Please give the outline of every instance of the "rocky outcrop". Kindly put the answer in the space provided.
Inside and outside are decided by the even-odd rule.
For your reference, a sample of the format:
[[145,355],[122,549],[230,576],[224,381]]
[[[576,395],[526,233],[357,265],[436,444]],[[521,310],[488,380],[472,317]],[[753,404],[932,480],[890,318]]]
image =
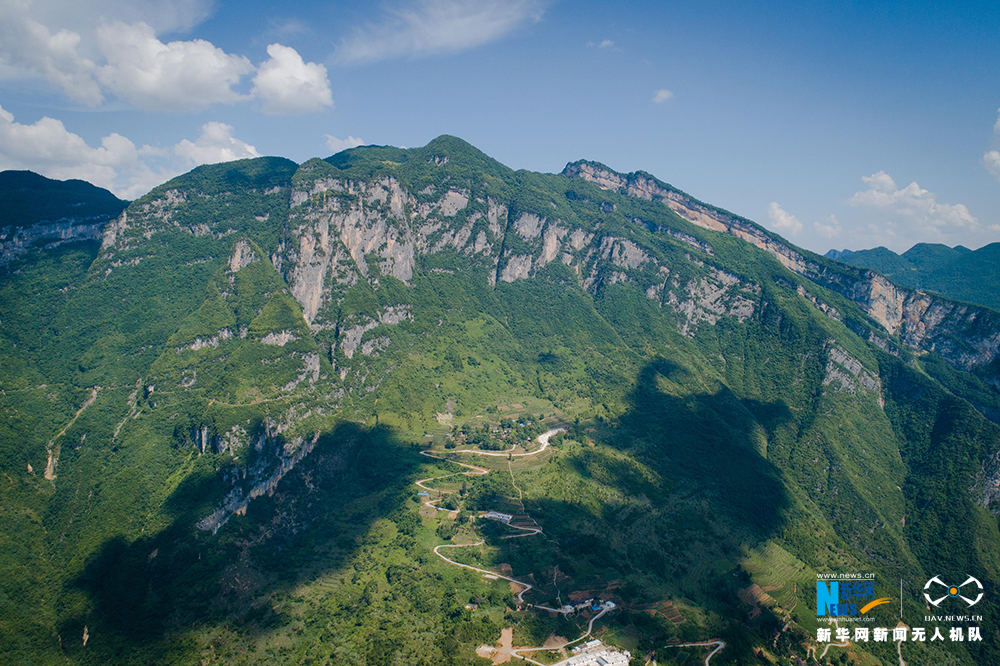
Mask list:
[[708,267],[708,275],[689,281],[681,288],[681,284],[673,280],[669,287],[665,282],[657,288],[654,286],[647,290],[647,297],[661,300],[661,304],[671,308],[679,315],[678,330],[682,335],[693,337],[701,323],[713,325],[723,316],[733,317],[742,322],[754,314],[760,290],[758,285],[741,280],[737,275],[712,267]]
[[[791,271],[845,296],[861,306],[868,315],[889,333],[897,336],[912,349],[938,352],[952,364],[964,370],[979,370],[990,374],[988,367],[1000,354],[1000,314],[986,308],[964,304],[897,286],[873,271],[836,265],[810,254],[800,251],[752,222],[698,201],[642,172],[622,175],[596,163],[578,162],[569,165],[563,170],[564,175],[589,181],[604,189],[664,204],[681,217],[702,228],[733,235],[767,252]],[[1000,389],[1000,377],[990,375],[989,380]]]
[[34,248],[51,249],[70,243],[87,240],[96,240],[102,237],[103,230],[108,223],[108,217],[78,219],[74,218],[65,219],[54,222],[44,222],[25,227],[0,227],[0,266],[6,265],[11,261],[26,254]]
[[385,349],[389,343],[389,338],[385,337],[379,338],[380,342],[362,345],[364,334],[380,326],[393,326],[413,318],[410,308],[406,306],[388,306],[379,312],[376,319],[367,319],[360,323],[344,330],[339,343],[340,348],[348,359],[353,358],[355,352],[361,347],[363,355],[372,355],[374,349]]
[[[283,477],[289,473],[300,461],[311,453],[319,438],[318,432],[307,439],[300,436],[291,442],[291,446],[285,445],[280,448],[280,454],[275,458],[261,456],[253,466],[240,469],[242,476],[221,503],[219,507],[196,523],[197,528],[214,534],[234,515],[245,513],[247,506],[252,499],[265,495],[271,495]],[[266,447],[273,448],[278,433],[273,431],[272,423],[258,438],[256,446],[259,450]]]
[[529,277],[531,273],[532,263],[531,257],[526,255],[514,255],[509,258],[506,265],[501,274],[499,279],[504,282],[513,282],[520,279],[525,279]]
[[227,340],[232,339],[233,335],[231,330],[227,328],[221,330],[215,335],[207,338],[197,337],[191,344],[186,347],[179,347],[175,350],[179,353],[187,349],[195,351],[205,348],[218,348],[219,344]]
[[884,407],[881,382],[878,376],[864,367],[862,363],[831,339],[827,343],[827,360],[823,385],[833,389],[850,393],[855,393],[866,391],[874,393],[880,406]]
[[249,243],[244,239],[240,239],[235,243],[228,265],[230,271],[234,273],[251,264],[259,260]]
[[538,237],[546,220],[534,214],[530,213],[522,213],[514,223],[514,229],[526,240],[530,240]]
[[279,346],[283,347],[290,342],[299,339],[293,332],[287,330],[283,330],[279,332],[271,332],[264,336],[260,341],[262,344]]

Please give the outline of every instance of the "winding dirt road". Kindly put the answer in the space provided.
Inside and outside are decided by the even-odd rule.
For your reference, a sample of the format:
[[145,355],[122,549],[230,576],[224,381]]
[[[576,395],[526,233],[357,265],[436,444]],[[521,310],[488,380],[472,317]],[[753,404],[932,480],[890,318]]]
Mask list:
[[688,643],[666,646],[669,647],[705,647],[716,646],[705,658],[704,662],[705,666],[710,666],[710,661],[712,657],[721,651],[726,647],[726,643],[721,640],[708,640],[710,641]]
[[565,432],[565,428],[553,428],[535,438],[542,445],[539,449],[529,452],[513,453],[516,447],[503,451],[486,451],[478,449],[458,449],[452,451],[455,453],[470,453],[487,456],[496,457],[526,457],[536,455],[542,452],[548,447],[550,438],[560,432]]

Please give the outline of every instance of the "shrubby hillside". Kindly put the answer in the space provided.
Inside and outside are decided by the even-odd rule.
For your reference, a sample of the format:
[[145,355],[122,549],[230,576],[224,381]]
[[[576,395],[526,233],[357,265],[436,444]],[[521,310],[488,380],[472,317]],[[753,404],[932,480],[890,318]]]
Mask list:
[[992,243],[974,251],[962,246],[951,247],[941,244],[919,243],[900,255],[882,247],[859,251],[827,252],[828,256],[850,265],[878,271],[896,283],[905,286],[937,293],[947,297],[982,305],[995,309],[1000,308],[1000,243]]
[[[1000,313],[900,287],[879,274],[808,253],[750,222],[697,200],[645,173],[621,174],[594,162],[572,162],[560,175],[513,171],[455,137],[443,136],[420,148],[361,147],[302,164],[271,157],[200,167],[135,200],[94,239],[18,254],[0,278],[0,652],[13,664],[479,664],[508,628],[515,646],[555,646],[584,634],[594,611],[549,612],[594,597],[618,605],[592,624],[601,639],[661,664],[701,662],[706,649],[673,645],[718,638],[727,644],[711,664],[783,663],[816,654],[815,573],[871,571],[892,603],[872,611],[882,626],[896,625],[901,578],[907,619],[926,613],[919,587],[932,576],[980,578],[991,593],[1000,579],[997,482],[1000,477]],[[907,644],[909,663],[986,664],[999,659],[991,594],[975,609],[985,616],[983,642]],[[828,651],[861,664],[898,663],[895,644],[871,642]],[[561,657],[556,649],[530,653],[544,664]],[[489,510],[511,517],[508,524],[484,516]]]

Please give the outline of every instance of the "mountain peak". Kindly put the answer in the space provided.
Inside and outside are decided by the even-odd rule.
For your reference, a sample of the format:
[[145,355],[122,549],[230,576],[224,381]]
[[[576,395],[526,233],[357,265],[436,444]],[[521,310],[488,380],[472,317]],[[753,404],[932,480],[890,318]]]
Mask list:
[[54,180],[31,171],[12,170],[0,172],[0,226],[26,227],[41,222],[54,222],[65,219],[109,219],[118,215],[128,202],[118,198],[109,191],[82,180]]

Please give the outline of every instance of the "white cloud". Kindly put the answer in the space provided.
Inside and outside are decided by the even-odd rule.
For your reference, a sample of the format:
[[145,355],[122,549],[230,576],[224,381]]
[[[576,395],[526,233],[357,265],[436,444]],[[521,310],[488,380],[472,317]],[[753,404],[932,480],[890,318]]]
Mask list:
[[771,227],[775,230],[783,234],[788,234],[794,236],[798,234],[802,231],[803,226],[797,217],[783,210],[777,202],[772,201],[768,207],[768,216],[771,222]]
[[[272,43],[268,48],[269,58],[257,68],[244,56],[229,53],[202,39],[162,42],[157,35],[162,30],[188,29],[208,16],[211,0],[136,0],[93,0],[71,3],[64,0],[0,0],[0,80],[43,78],[75,101],[97,107],[111,95],[127,101],[138,108],[161,111],[190,111],[221,103],[234,103],[259,97],[264,113],[293,114],[316,112],[333,104],[326,68],[321,64],[304,61],[295,49]],[[244,94],[239,88],[245,76],[256,71],[252,94]]]
[[833,239],[839,237],[842,231],[842,227],[839,221],[835,215],[830,215],[827,219],[827,223],[814,222],[814,227],[817,233],[827,239]]
[[101,57],[95,32],[103,16],[112,16],[121,21],[144,21],[159,31],[188,30],[210,14],[211,0],[93,0],[72,2],[65,0],[0,0],[0,76],[6,79],[42,78],[61,89],[73,100],[90,105],[100,104],[104,99],[95,64]]
[[254,147],[232,136],[233,127],[212,121],[204,125],[196,141],[183,140],[175,146],[167,148],[144,146],[138,148],[126,137],[113,133],[103,138],[99,147],[92,147],[80,136],[68,130],[60,120],[44,117],[31,124],[18,124],[12,114],[0,107],[0,169],[28,169],[56,179],[78,178],[109,189],[122,198],[133,199],[144,194],[157,185],[197,165],[259,156]]
[[350,148],[364,145],[363,139],[349,135],[346,139],[340,139],[331,135],[325,134],[327,148],[333,152],[334,154]]
[[656,104],[662,104],[674,97],[674,93],[669,90],[665,89],[656,90],[651,101]]
[[597,46],[599,48],[611,48],[615,46],[615,42],[609,39],[605,39],[600,42]]
[[879,172],[861,179],[869,188],[854,194],[847,202],[853,206],[878,211],[892,218],[902,219],[915,231],[928,232],[932,235],[962,231],[978,231],[979,223],[964,204],[953,204],[939,203],[935,194],[922,188],[914,181],[900,190],[893,179],[884,170]]
[[991,174],[1000,179],[1000,151],[992,150],[984,154],[983,161],[985,167]]
[[128,24],[142,22],[152,26],[157,33],[186,32],[200,24],[211,15],[215,1],[211,0],[28,0],[0,0],[0,4],[19,4],[31,17],[45,25],[68,29],[85,36],[82,48],[86,51],[94,47],[92,40],[87,38],[99,24],[107,19],[118,20]]
[[138,154],[135,146],[130,140],[116,133],[104,137],[99,148],[90,147],[82,137],[68,131],[60,120],[44,117],[29,125],[17,123],[13,115],[0,107],[0,169],[30,169],[58,179],[81,178],[103,187],[114,187],[118,169],[131,166],[137,162]]
[[102,84],[141,108],[161,110],[187,110],[200,108],[216,103],[233,103],[247,98],[233,90],[243,75],[253,71],[254,67],[246,57],[228,54],[205,40],[176,41],[165,44],[157,38],[153,29],[145,23],[129,25],[119,22],[99,25],[96,34],[99,46],[108,64],[98,69],[98,77]]
[[98,104],[103,100],[103,96],[93,76],[94,62],[80,55],[78,49],[81,39],[78,33],[64,29],[54,32],[26,14],[26,4],[0,0],[0,61],[19,76],[40,76],[61,89],[72,99],[90,105]]
[[176,154],[184,159],[190,168],[198,165],[216,163],[260,156],[255,147],[232,136],[234,128],[227,124],[212,121],[202,126],[200,135],[196,141],[192,142],[186,139],[177,144],[173,149]]
[[295,49],[275,43],[268,46],[267,51],[270,59],[261,64],[254,79],[252,93],[262,101],[262,110],[269,114],[300,114],[316,112],[333,105],[332,95],[326,69],[323,65],[311,62],[306,63]]
[[544,7],[542,0],[413,0],[405,5],[387,11],[385,22],[358,29],[340,42],[335,55],[340,62],[368,62],[401,57],[416,57],[461,51],[495,41],[505,36],[530,20],[540,20]]
[[[983,157],[983,165],[992,175],[1000,179],[1000,151],[996,150],[990,150],[985,153]],[[994,136],[1000,137],[1000,109],[998,109],[998,118],[993,129]]]

